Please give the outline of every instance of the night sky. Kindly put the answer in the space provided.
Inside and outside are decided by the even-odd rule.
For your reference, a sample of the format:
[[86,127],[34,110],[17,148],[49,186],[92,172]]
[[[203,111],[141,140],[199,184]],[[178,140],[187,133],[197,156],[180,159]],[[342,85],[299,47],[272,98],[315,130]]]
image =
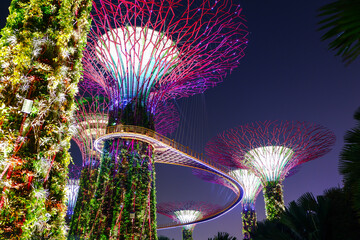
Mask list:
[[[249,0],[240,1],[248,21],[249,43],[245,56],[240,62],[240,66],[225,78],[224,82],[206,92],[198,98],[204,100],[206,123],[201,125],[203,134],[193,137],[202,147],[210,138],[227,129],[250,122],[268,120],[294,120],[314,122],[325,126],[334,131],[337,141],[333,150],[328,154],[320,158],[302,165],[298,173],[284,181],[285,204],[295,200],[305,192],[311,192],[315,195],[322,194],[325,189],[341,185],[341,177],[338,172],[338,161],[345,132],[354,126],[353,114],[360,105],[360,64],[359,60],[346,67],[335,54],[327,49],[327,42],[320,42],[321,32],[317,32],[319,18],[316,17],[318,8],[332,1],[294,0],[263,1]],[[190,170],[182,167],[157,165],[157,182],[158,202],[180,200],[203,200],[220,203],[224,203],[232,197],[230,192],[214,185],[203,182],[192,175]],[[229,213],[210,222],[197,225],[194,231],[194,239],[202,240],[213,236],[219,231],[225,231],[241,239],[241,209],[239,205]],[[158,231],[162,235],[181,240],[181,228],[176,229]],[[259,221],[265,218],[263,198],[260,193],[256,204]],[[3,27],[10,0],[2,0],[0,4],[1,16],[1,27]],[[194,128],[189,128],[181,134],[190,136]],[[191,123],[200,117],[189,118],[185,120]],[[158,221],[163,222],[165,218],[160,217]],[[78,154],[74,153],[74,158],[79,158]]]

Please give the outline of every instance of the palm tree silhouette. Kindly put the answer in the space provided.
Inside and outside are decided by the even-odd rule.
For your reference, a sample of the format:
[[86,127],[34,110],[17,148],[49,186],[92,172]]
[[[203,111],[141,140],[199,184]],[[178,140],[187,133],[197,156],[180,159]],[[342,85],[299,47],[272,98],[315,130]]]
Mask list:
[[328,30],[323,35],[321,39],[324,40],[332,39],[329,45],[329,49],[338,51],[336,53],[337,56],[341,56],[344,63],[349,64],[355,60],[360,54],[360,0],[338,0],[326,5],[319,9],[320,12],[319,17],[326,17],[318,23],[322,26],[320,26],[319,30]]
[[354,118],[357,122],[356,127],[346,133],[345,138],[345,145],[342,151],[339,166],[339,172],[343,175],[344,179],[344,187],[351,192],[352,197],[351,200],[353,208],[357,211],[358,217],[360,217],[360,156],[360,108],[355,112]]
[[229,235],[229,233],[225,232],[217,232],[219,233],[212,238],[208,238],[208,240],[237,240],[237,238]]

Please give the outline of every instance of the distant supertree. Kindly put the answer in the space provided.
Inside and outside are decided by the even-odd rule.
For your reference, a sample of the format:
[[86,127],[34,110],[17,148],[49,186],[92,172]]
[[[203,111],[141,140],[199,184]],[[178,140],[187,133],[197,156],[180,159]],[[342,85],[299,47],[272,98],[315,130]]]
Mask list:
[[77,130],[72,139],[76,143],[80,150],[82,157],[82,165],[81,174],[79,182],[80,188],[70,227],[69,236],[74,236],[78,234],[76,231],[78,222],[84,219],[84,215],[89,214],[87,204],[92,198],[95,190],[95,185],[98,174],[98,168],[101,156],[94,148],[94,141],[99,137],[105,134],[108,121],[109,101],[101,87],[91,82],[85,80],[79,83],[79,93],[76,99],[77,110],[74,117]]
[[206,148],[206,152],[210,155],[215,157],[218,162],[228,166],[242,168],[248,168],[259,177],[263,185],[266,213],[268,219],[278,218],[284,208],[282,185],[283,180],[289,173],[291,169],[301,164],[315,159],[324,155],[330,151],[335,142],[335,135],[328,129],[317,124],[313,124],[305,122],[285,121],[263,121],[244,125],[226,131],[220,134],[209,142]]
[[258,195],[261,190],[261,182],[259,178],[254,174],[250,171],[245,169],[239,169],[233,170],[230,174],[242,185],[244,192],[242,203],[242,219],[243,231],[244,239],[251,239],[250,234],[254,229],[256,225],[257,219],[255,208],[255,202]]
[[[261,182],[259,178],[248,170],[244,169],[238,169],[230,171],[229,174],[240,183],[243,189],[242,209],[242,213],[243,231],[244,239],[250,239],[250,234],[256,225],[257,219],[255,209],[255,202],[258,195],[261,190]],[[206,181],[222,185],[231,189],[235,192],[237,191],[223,178],[211,173],[197,170],[193,170],[193,174]],[[211,156],[210,156],[212,159],[217,160]]]
[[[188,0],[104,0],[94,4],[93,25],[84,59],[84,76],[100,84],[108,93],[110,103],[109,126],[121,124],[138,126],[154,130],[154,115],[159,106],[170,99],[190,96],[204,91],[222,80],[226,74],[238,65],[238,61],[244,56],[244,50],[247,44],[247,33],[240,5],[230,0],[215,1],[211,0],[198,1]],[[91,213],[83,224],[87,237],[91,239],[102,237],[128,239],[132,238],[141,239],[156,239],[156,220],[153,149],[149,144],[138,140],[114,138],[109,134],[104,146],[96,192],[89,206]]]
[[72,215],[73,215],[75,206],[77,199],[79,190],[79,186],[80,180],[78,179],[77,179],[72,178],[68,179],[68,182],[66,186],[67,198],[67,218],[70,219],[71,219]]
[[[191,201],[187,202],[178,202],[162,203],[157,205],[157,213],[167,216],[171,218],[176,222],[180,224],[184,224],[192,222],[209,216],[214,214],[222,208],[220,206],[204,202],[198,202]],[[183,225],[182,232],[183,240],[191,240],[193,239],[192,235],[194,228],[196,224]]]
[[[79,83],[79,89],[80,91],[76,99],[76,103],[78,108],[75,115],[75,125],[77,126],[77,130],[73,137],[74,142],[78,145],[82,156],[82,166],[80,182],[81,188],[78,198],[76,209],[72,209],[72,215],[74,212],[74,220],[70,226],[69,236],[76,236],[80,234],[77,230],[79,221],[84,220],[83,217],[89,214],[86,203],[90,201],[94,193],[96,180],[98,175],[98,168],[101,156],[95,149],[94,145],[94,141],[101,136],[105,134],[109,116],[109,103],[106,92],[96,83],[85,80]],[[154,118],[154,123],[156,131],[164,135],[171,133],[175,130],[179,120],[179,115],[174,105],[170,103],[162,103],[156,110]]]

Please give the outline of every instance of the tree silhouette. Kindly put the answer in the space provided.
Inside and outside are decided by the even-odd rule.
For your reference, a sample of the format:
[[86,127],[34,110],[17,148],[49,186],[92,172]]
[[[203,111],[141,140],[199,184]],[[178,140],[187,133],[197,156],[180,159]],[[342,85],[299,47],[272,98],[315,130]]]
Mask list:
[[319,30],[327,29],[327,32],[324,33],[321,40],[326,40],[331,39],[331,42],[329,44],[329,49],[337,51],[336,55],[342,57],[342,61],[349,64],[355,60],[360,54],[360,0],[338,0],[326,5],[319,9],[320,12],[319,17],[326,17],[318,23],[322,26],[320,26]]
[[358,239],[360,232],[359,225],[356,219],[355,213],[347,206],[350,196],[348,192],[340,188],[335,188],[325,191],[324,195],[315,197],[310,193],[305,193],[296,201],[291,202],[284,212],[279,220],[267,221],[258,224],[258,228],[254,232],[252,236],[254,240],[286,240],[290,239],[295,240],[325,240],[340,239],[353,240]]
[[339,172],[343,175],[344,179],[345,187],[352,193],[351,201],[354,208],[357,212],[357,213],[360,218],[360,177],[359,179],[360,173],[360,108],[355,112],[354,118],[357,122],[356,127],[346,133],[345,138],[345,145],[341,153],[341,157],[339,165]]
[[219,233],[212,238],[208,238],[208,240],[235,240],[238,238],[229,235],[229,233],[225,232],[217,232]]

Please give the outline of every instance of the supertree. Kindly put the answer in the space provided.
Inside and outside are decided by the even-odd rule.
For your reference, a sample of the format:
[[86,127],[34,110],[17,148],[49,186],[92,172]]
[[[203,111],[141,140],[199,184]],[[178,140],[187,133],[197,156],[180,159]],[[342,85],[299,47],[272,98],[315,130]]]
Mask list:
[[78,182],[80,189],[77,197],[77,201],[74,207],[72,220],[70,226],[69,237],[78,234],[72,230],[77,228],[76,222],[84,219],[80,218],[89,213],[86,205],[91,199],[95,190],[95,185],[98,174],[98,168],[101,156],[94,148],[94,141],[99,137],[105,134],[108,121],[109,102],[103,89],[98,84],[85,80],[79,83],[79,93],[76,99],[77,110],[74,118],[77,129],[72,138],[79,148],[82,158],[82,164],[81,174]]
[[214,138],[209,142],[206,148],[207,154],[214,156],[218,162],[228,166],[242,168],[248,168],[260,178],[263,188],[267,219],[273,219],[278,218],[285,207],[284,206],[282,183],[285,178],[293,168],[301,164],[320,157],[324,155],[330,151],[335,142],[335,135],[328,129],[320,125],[306,122],[288,121],[265,121],[247,124],[225,131]]
[[[258,195],[261,190],[261,182],[259,178],[254,174],[250,171],[246,169],[236,169],[230,171],[228,174],[232,176],[239,182],[243,189],[242,210],[242,219],[243,227],[242,231],[245,239],[250,239],[250,234],[256,225],[257,219],[255,209],[255,202]],[[204,180],[209,182],[218,184],[229,188],[235,192],[234,188],[225,179],[218,176],[212,173],[197,170],[193,170],[193,174]],[[215,161],[217,156],[209,156]]]
[[[81,190],[77,199],[76,208],[71,211],[75,219],[70,226],[69,236],[78,236],[77,225],[83,216],[89,213],[86,207],[86,203],[90,201],[94,193],[96,179],[98,175],[98,168],[101,156],[94,148],[94,141],[99,137],[105,134],[108,123],[108,119],[109,103],[106,92],[99,85],[86,79],[79,83],[79,93],[76,99],[76,103],[78,108],[74,117],[77,130],[72,138],[79,148],[82,156],[82,164],[81,177],[78,182],[81,186]],[[161,103],[154,114],[154,126],[156,131],[164,135],[171,133],[176,129],[179,119],[179,115],[174,105],[170,103]]]
[[66,186],[67,198],[67,215],[68,219],[71,219],[72,214],[73,216],[75,206],[77,199],[79,188],[79,184],[80,180],[78,179],[77,179],[72,178],[68,179],[68,182]]
[[[234,3],[230,0],[217,1],[207,0],[197,2],[190,0],[158,0],[154,1],[144,0],[104,0],[94,4],[93,25],[84,59],[84,76],[98,83],[109,93],[110,108],[108,127],[120,124],[125,125],[133,125],[154,130],[154,114],[159,105],[170,99],[190,96],[204,91],[223,79],[226,74],[238,65],[238,61],[244,56],[244,50],[247,44],[247,33],[240,5]],[[130,238],[143,239],[156,239],[156,219],[153,150],[151,145],[140,140],[113,138],[109,133],[109,139],[105,141],[95,196],[90,203],[91,213],[86,225],[86,237],[93,238],[105,237],[126,239]]]
[[220,206],[204,202],[199,202],[189,201],[187,202],[178,202],[162,203],[157,205],[157,211],[158,213],[169,217],[179,224],[183,225],[182,232],[183,240],[191,240],[193,239],[192,235],[194,228],[196,224],[190,224],[186,225],[186,223],[194,222],[195,221],[212,215],[216,213],[221,208]]
[[70,165],[69,168],[68,180],[65,190],[66,188],[67,201],[66,206],[67,204],[67,209],[66,218],[67,222],[69,222],[73,215],[76,202],[77,202],[78,195],[80,186],[79,187],[80,179],[79,180],[80,176],[81,167],[74,165]]
[[261,190],[261,182],[259,178],[255,174],[248,170],[244,169],[235,169],[230,174],[242,185],[244,192],[242,203],[242,225],[243,229],[242,230],[244,239],[251,239],[250,234],[256,226],[257,218],[255,208],[255,202],[258,195]]

